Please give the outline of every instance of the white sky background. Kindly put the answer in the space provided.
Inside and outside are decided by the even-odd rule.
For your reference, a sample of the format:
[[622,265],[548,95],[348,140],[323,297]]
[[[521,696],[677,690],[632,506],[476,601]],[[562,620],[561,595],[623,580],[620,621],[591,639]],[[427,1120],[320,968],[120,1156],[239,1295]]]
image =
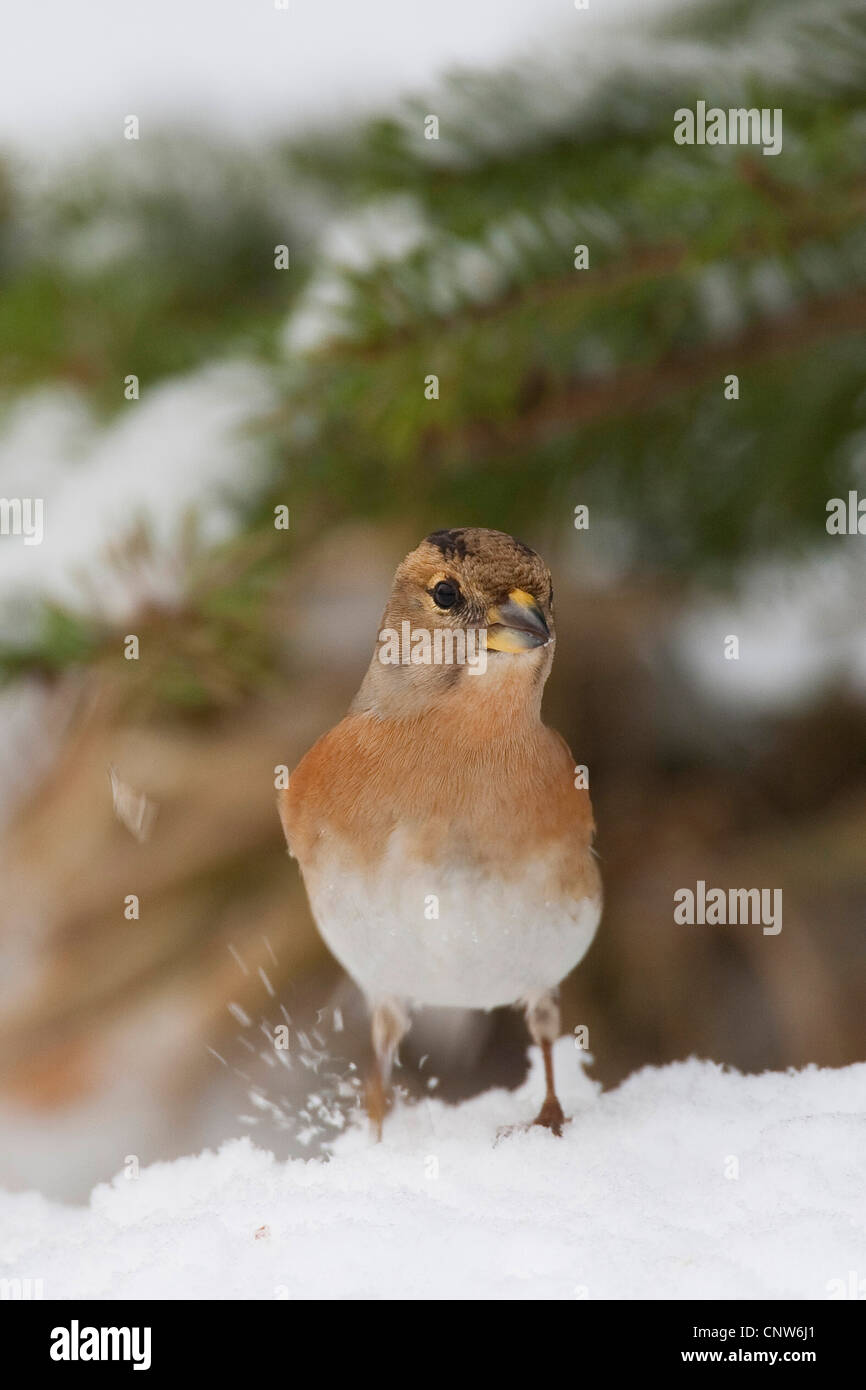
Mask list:
[[670,0],[590,0],[590,10],[577,11],[572,0],[288,0],[287,10],[275,10],[273,0],[149,0],[137,5],[117,0],[34,0],[7,0],[0,51],[0,146],[45,156],[115,135],[126,113],[138,114],[143,128],[176,118],[250,138],[347,111],[387,108],[398,95],[424,89],[452,65],[494,68],[507,61],[555,48],[559,40],[583,33],[591,43],[593,34],[636,13],[644,15],[670,7]]

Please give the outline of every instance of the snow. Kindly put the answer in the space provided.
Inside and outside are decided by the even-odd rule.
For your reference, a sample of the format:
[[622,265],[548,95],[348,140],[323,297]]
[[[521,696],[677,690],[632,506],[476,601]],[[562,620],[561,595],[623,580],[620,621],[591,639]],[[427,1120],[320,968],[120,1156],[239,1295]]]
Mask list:
[[377,267],[399,262],[429,243],[432,231],[417,200],[406,195],[375,199],[350,215],[334,217],[322,230],[318,268],[290,315],[283,334],[283,344],[289,356],[316,350],[335,338],[352,335],[350,313],[354,297],[349,276],[357,276]]
[[[863,600],[866,566],[856,537],[828,537],[825,546],[796,562],[764,562],[747,567],[739,577],[736,590],[725,599],[706,591],[686,610],[676,626],[673,645],[678,666],[690,684],[698,687],[706,698],[742,711],[786,711],[801,708],[836,686],[861,696],[866,690],[866,617]],[[739,638],[739,659],[725,660],[724,645],[729,634]],[[848,486],[838,488],[844,496]]]
[[330,1159],[279,1161],[244,1137],[200,1155],[143,1168],[134,1180],[121,1174],[94,1190],[88,1208],[61,1206],[33,1193],[0,1196],[0,1278],[43,1279],[46,1298],[548,1298],[827,1298],[864,1287],[866,1227],[862,1182],[866,1152],[866,1064],[746,1077],[698,1059],[643,1070],[604,1095],[583,1069],[587,1057],[562,1038],[555,1049],[562,1096],[572,1120],[561,1141],[538,1129],[497,1132],[532,1114],[541,1093],[540,1059],[535,1055],[530,1080],[518,1092],[493,1091],[452,1108],[434,1099],[398,1106],[388,1119],[384,1143],[373,1145],[364,1126],[352,1124],[335,1141]]
[[[173,601],[180,597],[185,579],[183,553],[185,528],[194,513],[201,546],[218,542],[237,531],[239,510],[265,481],[266,453],[251,427],[275,404],[274,383],[267,369],[251,361],[216,361],[184,376],[141,387],[141,399],[124,403],[116,415],[104,426],[79,391],[48,386],[18,398],[0,420],[0,497],[43,499],[44,540],[30,547],[14,536],[0,550],[0,630],[9,638],[21,635],[24,601],[42,597],[114,620],[132,617],[148,601]],[[140,523],[146,525],[153,553],[129,568],[128,543]],[[123,390],[123,373],[118,374],[118,398]]]

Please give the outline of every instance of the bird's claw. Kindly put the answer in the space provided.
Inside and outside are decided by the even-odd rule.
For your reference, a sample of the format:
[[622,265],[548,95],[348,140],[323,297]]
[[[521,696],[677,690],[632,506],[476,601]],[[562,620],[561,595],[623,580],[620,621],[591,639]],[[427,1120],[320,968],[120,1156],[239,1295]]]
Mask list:
[[533,1121],[533,1126],[541,1126],[549,1129],[558,1137],[562,1137],[562,1130],[566,1120],[561,1105],[556,1097],[548,1097],[544,1102],[539,1113]]
[[500,1127],[497,1131],[494,1147],[502,1141],[516,1133],[527,1133],[537,1126],[550,1129],[552,1133],[558,1137],[562,1137],[563,1126],[570,1123],[570,1117],[565,1117],[558,1100],[545,1101],[537,1117],[531,1122],[518,1123]]

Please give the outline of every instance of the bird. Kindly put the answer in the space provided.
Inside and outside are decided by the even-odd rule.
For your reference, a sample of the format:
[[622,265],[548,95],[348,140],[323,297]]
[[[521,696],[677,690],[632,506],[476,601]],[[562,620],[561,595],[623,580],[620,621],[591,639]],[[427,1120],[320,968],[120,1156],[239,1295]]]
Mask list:
[[396,569],[368,669],[346,716],[309,749],[280,793],[278,808],[290,855],[299,865],[314,919],[326,944],[365,996],[371,1019],[373,1065],[365,1084],[366,1107],[375,1136],[381,1138],[395,1058],[417,1008],[440,1007],[486,1010],[505,1005],[522,1007],[531,1040],[542,1049],[545,1097],[533,1122],[560,1136],[566,1121],[554,1084],[553,1044],[560,1033],[559,985],[587,952],[601,918],[602,895],[589,793],[565,739],[542,721],[540,703],[556,647],[550,569],[533,549],[504,532],[478,526],[433,531]]

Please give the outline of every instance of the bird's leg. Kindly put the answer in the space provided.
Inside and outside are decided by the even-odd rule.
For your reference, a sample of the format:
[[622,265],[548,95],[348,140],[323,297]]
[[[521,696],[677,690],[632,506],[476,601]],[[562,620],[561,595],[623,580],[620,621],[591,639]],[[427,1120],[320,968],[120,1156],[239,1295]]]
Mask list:
[[560,1031],[560,1013],[555,993],[545,992],[526,997],[526,1021],[532,1040],[541,1047],[545,1072],[546,1094],[541,1108],[533,1123],[549,1128],[556,1136],[561,1136],[565,1117],[555,1092],[552,1053],[552,1046]]
[[374,1058],[373,1065],[365,1086],[365,1102],[372,1129],[377,1141],[381,1139],[384,1118],[387,1108],[392,1067],[399,1044],[411,1024],[408,1013],[400,1000],[388,999],[377,1003],[372,1008],[372,1039]]

